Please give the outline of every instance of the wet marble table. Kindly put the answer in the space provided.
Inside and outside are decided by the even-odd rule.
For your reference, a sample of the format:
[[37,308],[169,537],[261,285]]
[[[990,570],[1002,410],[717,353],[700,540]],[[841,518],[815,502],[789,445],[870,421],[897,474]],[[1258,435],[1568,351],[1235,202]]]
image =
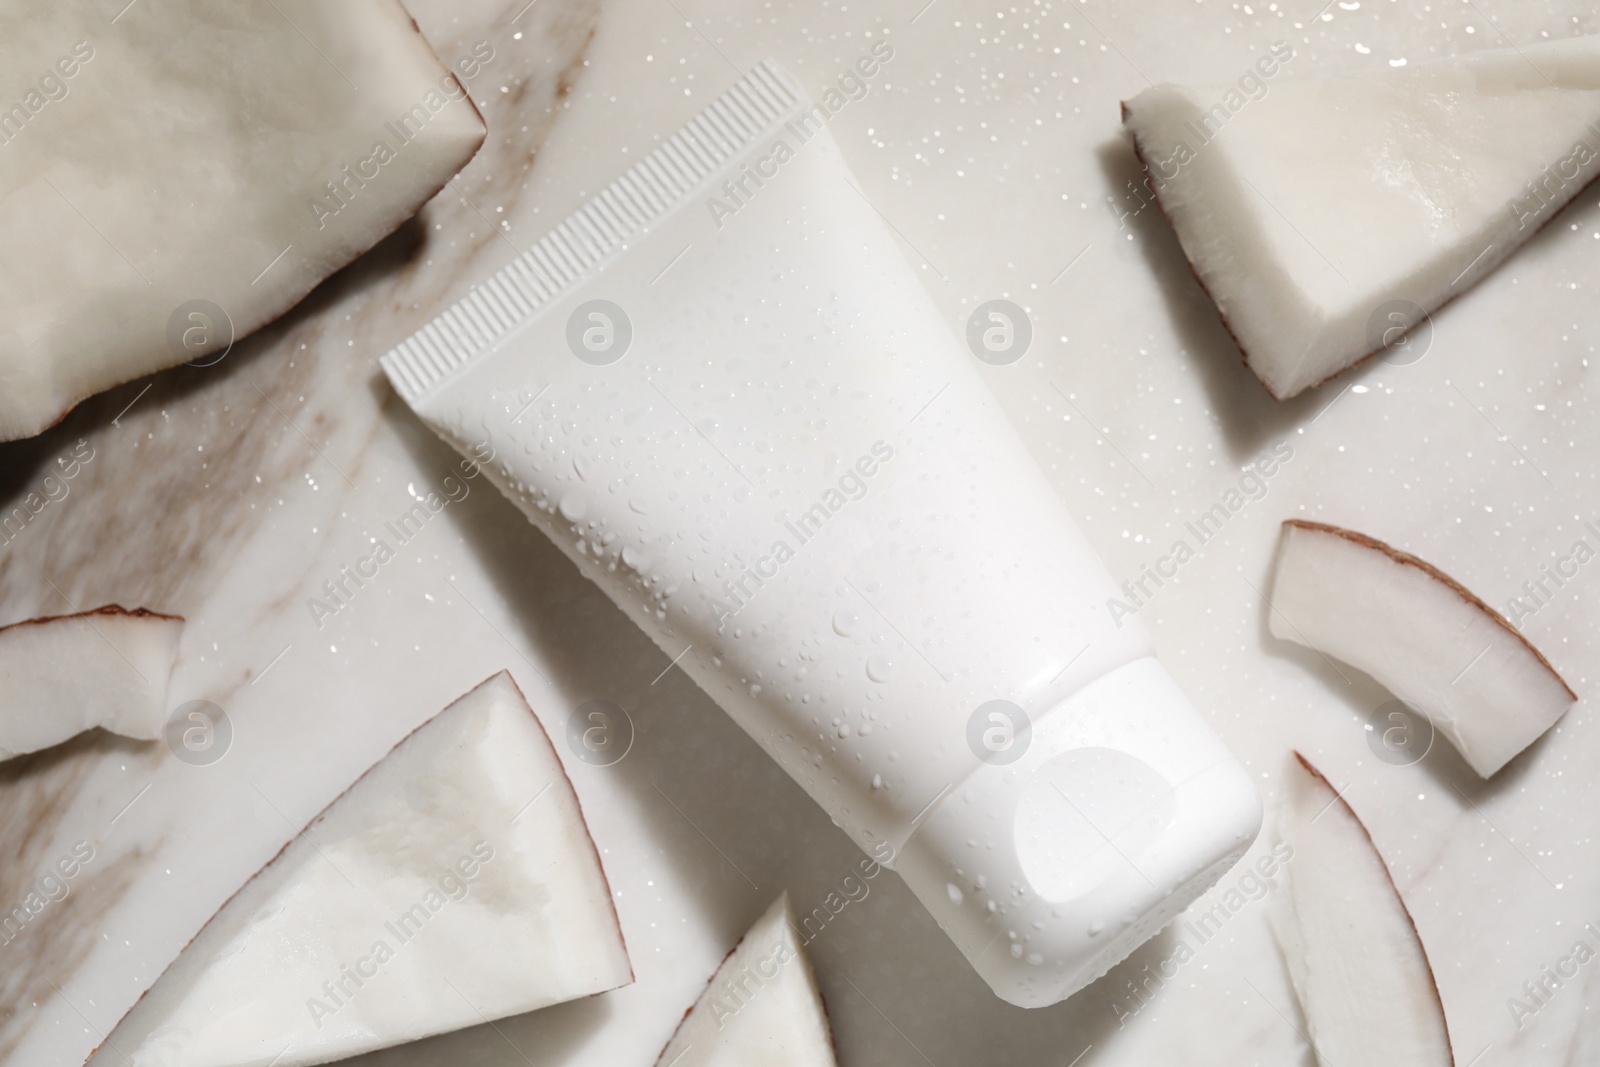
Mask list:
[[[717,961],[781,889],[806,911],[835,891],[858,854],[818,808],[506,502],[484,485],[439,514],[338,613],[318,620],[307,600],[446,472],[454,458],[391,393],[377,358],[573,209],[760,59],[773,55],[821,94],[881,37],[894,58],[830,126],[864,191],[889,221],[953,329],[982,301],[1004,297],[1028,309],[1037,341],[1022,361],[980,370],[1118,579],[1136,580],[1220,501],[1231,516],[1140,609],[1167,665],[1272,796],[1288,750],[1304,749],[1341,785],[1391,865],[1436,968],[1459,1063],[1548,1067],[1600,1058],[1592,967],[1517,1026],[1507,1004],[1600,918],[1600,782],[1586,779],[1600,755],[1590,699],[1490,783],[1440,745],[1417,767],[1386,765],[1368,749],[1362,723],[1388,696],[1367,678],[1267,636],[1261,595],[1280,520],[1297,515],[1350,525],[1410,548],[1502,606],[1600,519],[1600,411],[1592,366],[1600,333],[1600,204],[1593,189],[1468,295],[1437,314],[1422,358],[1373,364],[1286,404],[1273,403],[1243,365],[1165,225],[1138,195],[1117,103],[1155,81],[1232,82],[1276,40],[1294,45],[1288,76],[1396,65],[1473,49],[1600,31],[1600,17],[1578,2],[1213,0],[898,0],[881,4],[678,0],[411,0],[420,26],[448,61],[487,41],[494,57],[469,85],[491,127],[482,153],[420,216],[213,368],[180,368],[93,399],[41,438],[0,448],[0,508],[36,493],[49,466],[85,441],[94,453],[68,487],[0,548],[0,623],[114,601],[188,617],[171,698],[223,707],[234,736],[221,762],[195,767],[165,749],[96,735],[0,768],[0,904],[20,896],[76,840],[96,842],[96,859],[24,939],[0,949],[0,1066],[73,1067],[237,885],[393,742],[481,678],[508,666],[558,739],[568,711],[590,698],[616,701],[636,724],[634,749],[614,767],[568,762],[614,889],[638,981],[610,994],[362,1059],[366,1067],[649,1064]],[[1310,1061],[1257,886],[1234,873],[1195,908],[1225,903],[1230,919],[1202,940],[1180,922],[1080,997],[1030,1012],[997,1001],[892,875],[838,913],[810,946],[846,1064],[1277,1065]],[[1600,602],[1585,569],[1521,624],[1578,692],[1593,691]],[[1183,943],[1194,951],[1171,977],[1145,982]],[[1270,452],[1283,459],[1270,479],[1249,478],[1246,466]]]

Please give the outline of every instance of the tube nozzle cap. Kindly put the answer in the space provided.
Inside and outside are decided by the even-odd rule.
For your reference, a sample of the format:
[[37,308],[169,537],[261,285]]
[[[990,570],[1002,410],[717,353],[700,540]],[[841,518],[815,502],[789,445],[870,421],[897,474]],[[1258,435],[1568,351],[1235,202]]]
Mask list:
[[1261,828],[1262,800],[1246,772],[1155,659],[1146,657],[1119,668],[1032,721],[1028,749],[1012,763],[983,763],[937,804],[912,834],[893,866],[1001,999],[1023,1007],[1041,1007],[1063,1000],[1102,975],[1171,921],[1242,856]]

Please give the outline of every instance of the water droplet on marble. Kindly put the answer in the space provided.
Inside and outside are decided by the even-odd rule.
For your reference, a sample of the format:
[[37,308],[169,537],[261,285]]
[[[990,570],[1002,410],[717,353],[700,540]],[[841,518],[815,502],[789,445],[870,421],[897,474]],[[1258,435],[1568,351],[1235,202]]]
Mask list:
[[893,663],[886,655],[876,655],[869,659],[866,665],[867,676],[873,681],[883,683],[887,681],[893,672]]

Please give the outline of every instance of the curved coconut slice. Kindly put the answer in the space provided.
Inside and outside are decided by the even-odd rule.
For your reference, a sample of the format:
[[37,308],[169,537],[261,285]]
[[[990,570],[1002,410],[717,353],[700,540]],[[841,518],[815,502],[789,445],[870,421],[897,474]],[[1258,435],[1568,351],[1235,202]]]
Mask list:
[[1325,1066],[1392,1064],[1408,1067],[1450,1067],[1455,1063],[1434,975],[1411,918],[1363,824],[1325,778],[1297,752],[1286,774],[1280,832],[1293,850],[1293,860],[1284,867],[1285,889],[1270,916],[1319,1062]]
[[1207,289],[1250,366],[1276,398],[1287,398],[1394,344],[1427,313],[1483,277],[1554,215],[1600,171],[1600,36],[1481,52],[1427,64],[1321,79],[1293,80],[1293,46],[1279,41],[1236,83],[1195,90],[1162,84],[1126,102],[1123,115],[1164,209],[1200,282]]
[[234,0],[162,0],[108,13],[96,5],[47,5],[0,15],[0,302],[0,441],[38,433],[87,396],[150,372],[212,354],[285,312],[315,286],[410,218],[471,158],[486,134],[478,111],[428,47],[398,0]]
[[609,990],[633,980],[608,886],[575,796],[547,736],[509,675],[501,672],[458,700],[403,741],[332,804],[225,905],[113,1032],[90,1062],[100,1067],[295,1067],[328,1062]]
[[1577,698],[1543,656],[1498,613],[1456,581],[1423,560],[1360,533],[1323,524],[1291,520],[1284,523],[1269,625],[1274,635],[1309,647],[1363,670],[1405,702],[1425,714],[1481,777],[1490,777],[1560,718]]
[[788,895],[782,895],[727,955],[657,1060],[657,1067],[836,1067],[831,1028],[812,968],[797,937]]
[[50,747],[94,727],[143,741],[161,738],[167,714],[168,683],[184,621],[181,617],[110,605],[86,613],[33,619],[0,629],[0,760]]

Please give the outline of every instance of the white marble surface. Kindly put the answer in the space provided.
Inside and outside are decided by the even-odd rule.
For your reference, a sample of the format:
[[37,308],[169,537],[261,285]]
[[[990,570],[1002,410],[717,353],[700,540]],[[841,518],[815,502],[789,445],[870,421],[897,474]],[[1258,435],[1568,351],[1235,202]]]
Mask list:
[[[1600,918],[1599,790],[1582,771],[1600,756],[1589,700],[1488,785],[1441,745],[1419,767],[1393,768],[1372,757],[1360,724],[1387,696],[1363,676],[1266,636],[1260,597],[1280,519],[1299,514],[1354,526],[1418,552],[1500,606],[1600,518],[1594,385],[1600,208],[1592,189],[1498,271],[1436,317],[1430,350],[1410,366],[1373,365],[1289,404],[1274,404],[1245,369],[1154,212],[1116,220],[1134,164],[1118,133],[1117,101],[1156,81],[1231,82],[1275,39],[1295,43],[1292,77],[1600,29],[1579,3],[1335,1],[1250,4],[1186,0],[981,5],[950,0],[883,5],[638,0],[414,2],[411,10],[447,60],[487,39],[498,56],[472,86],[491,124],[486,150],[415,223],[218,367],[159,375],[91,402],[44,438],[0,450],[6,496],[20,498],[83,436],[96,452],[70,489],[0,550],[0,622],[116,600],[189,616],[172,702],[206,697],[227,709],[237,736],[221,763],[193,768],[155,749],[95,737],[0,770],[0,892],[14,897],[79,837],[97,841],[97,860],[30,936],[45,967],[13,965],[22,942],[0,949],[0,1065],[54,1067],[75,1064],[229,892],[395,739],[493,670],[509,665],[554,736],[577,703],[602,696],[628,708],[639,732],[629,757],[610,769],[569,762],[614,888],[639,981],[619,992],[367,1059],[373,1066],[649,1063],[719,957],[782,888],[807,910],[837,886],[857,856],[846,838],[693,686],[662,655],[486,485],[446,511],[320,632],[304,601],[453,459],[387,390],[375,359],[639,157],[756,60],[772,54],[820,92],[882,33],[895,44],[894,61],[831,125],[864,190],[895,227],[953,328],[981,301],[1005,296],[1029,308],[1038,341],[1023,362],[981,370],[1117,577],[1133,578],[1241,478],[1240,466],[1282,441],[1294,451],[1285,467],[1143,611],[1169,667],[1272,794],[1286,751],[1298,745],[1342,786],[1393,867],[1438,973],[1459,1063],[1553,1066],[1600,1057],[1591,964],[1518,1031],[1505,1003]],[[1250,902],[1131,1018],[1125,985],[1177,948],[1170,930],[1081,997],[1030,1013],[995,1000],[901,885],[884,875],[811,945],[845,1064],[1275,1064],[1309,1062],[1260,903]],[[1600,620],[1587,567],[1524,627],[1581,695],[1592,689]]]

